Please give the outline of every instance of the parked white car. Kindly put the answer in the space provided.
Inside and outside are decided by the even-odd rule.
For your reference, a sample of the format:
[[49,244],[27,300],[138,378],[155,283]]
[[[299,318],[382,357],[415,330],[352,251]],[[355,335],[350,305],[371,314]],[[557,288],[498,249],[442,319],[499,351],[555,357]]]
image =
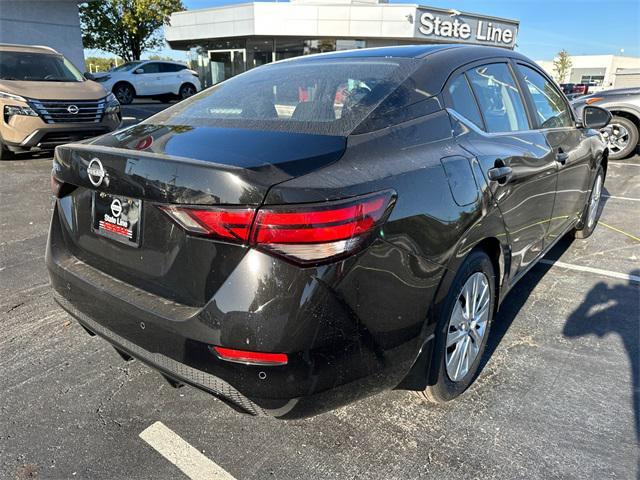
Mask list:
[[130,104],[137,97],[148,97],[165,101],[174,98],[184,99],[198,92],[201,88],[201,84],[195,71],[191,70],[184,64],[166,61],[143,61],[126,62],[108,72],[101,72],[93,75],[94,80],[102,84],[107,91],[112,91],[121,104]]

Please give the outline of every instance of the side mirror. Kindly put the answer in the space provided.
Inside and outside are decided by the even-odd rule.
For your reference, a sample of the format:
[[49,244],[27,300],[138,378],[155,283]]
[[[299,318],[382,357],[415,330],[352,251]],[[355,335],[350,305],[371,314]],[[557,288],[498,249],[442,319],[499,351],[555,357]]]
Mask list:
[[143,74],[144,72],[145,71],[141,68],[139,68],[134,71],[134,74]]
[[603,108],[595,106],[588,105],[584,107],[582,114],[583,116],[582,123],[585,128],[600,129],[604,128],[608,125],[612,118],[611,113],[607,110]]
[[95,80],[95,78],[93,74],[89,72],[84,72],[83,75],[85,79],[90,80]]

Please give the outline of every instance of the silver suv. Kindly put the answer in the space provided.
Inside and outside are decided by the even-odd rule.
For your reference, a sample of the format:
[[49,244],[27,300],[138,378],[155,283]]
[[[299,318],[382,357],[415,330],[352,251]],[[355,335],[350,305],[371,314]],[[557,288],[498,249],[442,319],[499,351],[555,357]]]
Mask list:
[[636,152],[640,138],[640,86],[635,88],[615,89],[602,91],[585,96],[573,101],[572,104],[579,115],[585,105],[595,105],[605,108],[610,111],[613,116],[611,122],[602,132],[607,140],[610,153],[609,158],[614,159],[622,159]]

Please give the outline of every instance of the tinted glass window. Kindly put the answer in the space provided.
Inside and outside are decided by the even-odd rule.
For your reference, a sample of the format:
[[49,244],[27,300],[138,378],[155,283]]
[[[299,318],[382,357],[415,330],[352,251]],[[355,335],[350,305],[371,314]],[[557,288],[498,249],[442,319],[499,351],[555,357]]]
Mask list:
[[530,129],[525,108],[519,91],[507,64],[491,64],[473,68],[467,72],[468,77],[479,104],[485,123],[488,132],[509,132]]
[[4,51],[0,51],[0,79],[5,80],[34,81],[65,82],[77,82],[85,80],[82,75],[70,62],[60,55],[20,52]]
[[169,73],[176,72],[177,70],[177,65],[166,63],[162,63],[160,64],[159,65],[159,71],[162,73]]
[[401,83],[416,68],[416,60],[403,58],[365,59],[344,58],[308,61],[291,61],[259,67],[225,81],[155,116],[152,121],[183,125],[229,126],[243,128],[288,130],[322,134],[344,135],[349,133]]
[[133,62],[128,62],[116,67],[115,67],[110,70],[114,72],[125,71],[129,71],[140,65],[143,62],[139,61],[135,61]]
[[523,77],[528,90],[531,95],[534,105],[540,126],[543,128],[550,128],[569,127],[574,126],[571,114],[568,109],[567,105],[560,94],[548,80],[535,70],[527,66],[519,65],[518,67]]
[[465,75],[460,75],[448,86],[448,91],[452,101],[452,106],[455,111],[473,123],[480,128],[484,128],[481,116],[477,104]]
[[160,73],[160,64],[158,63],[147,63],[140,67],[144,72],[146,74]]
[[188,68],[184,65],[169,63],[161,63],[160,66],[160,72],[162,73],[166,73],[177,72],[185,69]]

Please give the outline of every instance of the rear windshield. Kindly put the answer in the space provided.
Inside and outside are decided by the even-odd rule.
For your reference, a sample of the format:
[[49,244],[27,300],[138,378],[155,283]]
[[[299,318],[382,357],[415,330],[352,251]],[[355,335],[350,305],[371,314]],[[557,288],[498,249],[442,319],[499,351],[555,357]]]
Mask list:
[[21,52],[5,51],[0,51],[0,79],[5,80],[30,81],[71,82],[77,82],[84,81],[82,74],[66,59],[60,55]]
[[224,126],[265,130],[279,130],[332,135],[347,135],[415,69],[415,60],[404,58],[353,58],[331,59],[327,58],[308,61],[286,61],[257,68],[219,84],[148,119],[146,123],[162,123],[174,125],[205,126]]

